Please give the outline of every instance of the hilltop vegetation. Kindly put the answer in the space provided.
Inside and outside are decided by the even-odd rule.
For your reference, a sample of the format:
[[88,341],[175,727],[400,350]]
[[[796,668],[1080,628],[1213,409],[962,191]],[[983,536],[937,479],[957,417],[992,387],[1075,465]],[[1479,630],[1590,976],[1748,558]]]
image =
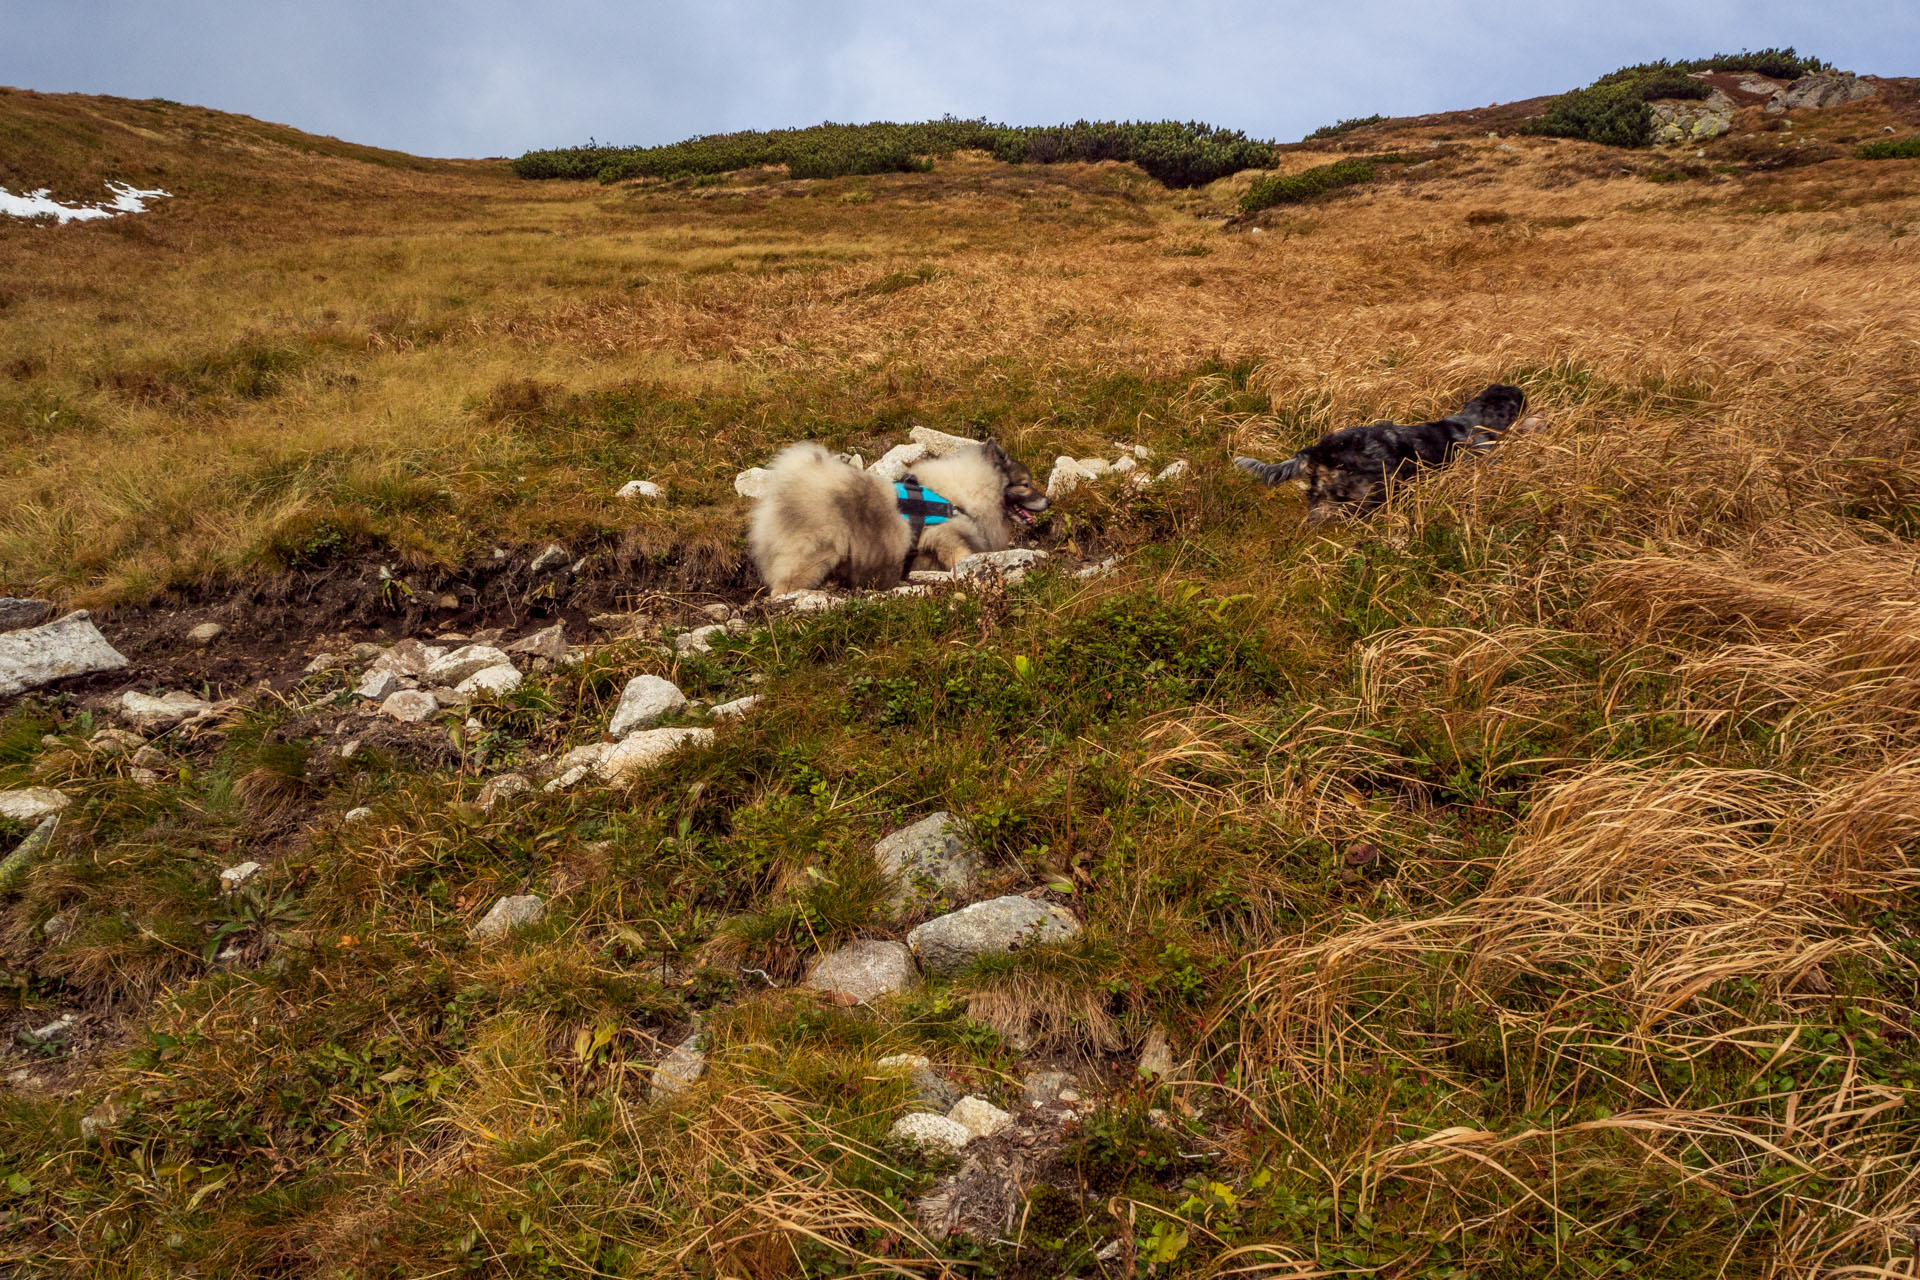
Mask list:
[[1828,63],[1787,48],[1670,62],[1663,60],[1624,67],[1601,77],[1588,86],[1549,99],[1543,116],[1524,125],[1523,132],[1536,135],[1573,138],[1620,147],[1645,147],[1653,137],[1654,117],[1647,103],[1662,98],[1705,99],[1710,88],[1688,73],[1703,71],[1749,72],[1789,80],[1814,71],[1828,69]]
[[823,125],[797,129],[708,135],[658,147],[588,146],[527,152],[512,163],[518,176],[535,179],[568,178],[612,182],[639,177],[675,178],[714,175],[763,166],[785,165],[791,178],[820,178],[926,169],[929,158],[967,149],[985,151],[1004,162],[1042,164],[1115,160],[1135,163],[1166,187],[1195,187],[1246,169],[1271,164],[1272,147],[1237,132],[1195,122],[1077,122],[1071,125],[1015,128],[949,117],[939,121],[910,124]]
[[[150,215],[63,228],[0,225],[0,592],[87,606],[135,665],[0,707],[0,790],[55,786],[72,798],[44,855],[0,885],[0,1266],[24,1275],[880,1275],[1860,1276],[1910,1273],[1920,1204],[1920,613],[1920,318],[1920,194],[1911,160],[1855,152],[1920,128],[1914,83],[1886,81],[1881,97],[1710,140],[1683,161],[1510,132],[1509,115],[1378,122],[1199,187],[1169,187],[1120,165],[1005,163],[967,147],[925,170],[773,182],[749,169],[609,186],[523,182],[507,166],[409,161],[177,105],[4,94],[0,124],[78,196],[122,176],[174,190]],[[796,438],[875,456],[916,424],[999,440],[1034,467],[1134,444],[1193,465],[1179,483],[1084,482],[1034,534],[1051,559],[1026,580],[772,616],[758,609],[732,477]],[[903,938],[870,850],[880,835],[939,808],[964,818],[984,856],[986,889],[1052,903],[1084,926],[1074,942],[990,959],[892,1000],[842,1004],[797,985],[817,956],[850,940]],[[1402,493],[1371,520],[1307,528],[1291,492],[1258,490],[1228,459],[1283,456],[1335,426],[1440,415],[1494,379],[1522,385],[1545,427]],[[915,1089],[878,1062],[904,1052],[1011,1111],[1042,1068],[1076,1072],[1079,1115],[1034,1151],[995,1228],[950,1238],[920,1216],[956,1165],[888,1141]],[[370,714],[354,695],[376,643],[531,632],[559,621],[584,653],[417,725]],[[599,740],[626,682],[646,673],[707,704],[760,693],[747,719],[670,714],[715,736],[634,777],[479,804],[485,782]],[[220,717],[131,743],[103,735],[122,689],[234,699]],[[707,1073],[674,1101],[654,1095],[654,1067],[698,1030]],[[492,945],[470,932],[500,897],[535,893],[545,918]],[[702,650],[673,640],[718,605],[747,624]],[[662,486],[658,502],[613,498],[635,476]],[[224,893],[219,873],[247,860],[258,878]]]

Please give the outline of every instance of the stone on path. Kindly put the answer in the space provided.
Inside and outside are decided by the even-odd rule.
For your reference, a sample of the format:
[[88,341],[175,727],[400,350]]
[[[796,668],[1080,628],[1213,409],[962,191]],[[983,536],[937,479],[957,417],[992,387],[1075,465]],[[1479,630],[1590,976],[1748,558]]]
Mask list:
[[373,669],[367,673],[355,691],[355,697],[378,703],[383,702],[392,695],[400,691],[400,678],[390,670]]
[[964,1125],[944,1115],[928,1113],[912,1113],[899,1118],[890,1129],[889,1136],[895,1139],[908,1141],[921,1146],[927,1146],[957,1152],[975,1135]]
[[713,730],[704,728],[665,728],[639,731],[628,736],[608,750],[594,769],[604,781],[619,782],[659,763],[683,747],[705,745],[713,741]]
[[428,664],[422,676],[433,685],[455,686],[472,675],[486,669],[503,665],[512,665],[511,658],[498,648],[482,644],[468,644],[454,650]]
[[636,677],[627,684],[609,722],[608,734],[622,740],[637,730],[649,727],[661,719],[686,709],[687,700],[683,692],[672,682],[652,674],[644,674]]
[[71,799],[65,793],[53,788],[33,787],[0,792],[0,817],[22,824],[34,824],[63,811],[71,805]]
[[641,479],[636,479],[628,482],[618,490],[616,496],[623,500],[658,499],[665,497],[665,492],[661,486],[656,483]]
[[52,616],[54,605],[48,600],[0,596],[0,633],[37,626]]
[[382,702],[381,711],[390,717],[403,722],[417,722],[427,720],[439,710],[439,703],[432,694],[422,691],[401,691],[391,695]]
[[947,433],[921,426],[915,426],[908,431],[910,440],[925,447],[927,456],[937,458],[944,457],[959,450],[978,444],[976,440]]
[[713,706],[710,713],[714,719],[731,719],[743,717],[762,700],[762,695],[748,695],[737,699]]
[[47,624],[0,633],[0,698],[73,676],[126,668],[128,660],[107,642],[85,611],[77,611]]
[[1012,1121],[1012,1115],[976,1096],[966,1096],[956,1103],[948,1113],[948,1118],[961,1125],[975,1138],[989,1138]]
[[405,638],[387,649],[372,662],[370,670],[390,672],[400,676],[423,677],[433,663],[446,656],[447,651],[444,647],[428,645],[414,638]]
[[652,1089],[654,1100],[670,1099],[683,1093],[699,1080],[705,1071],[707,1054],[699,1045],[704,1033],[696,1030],[672,1050],[655,1068]]
[[961,824],[947,811],[938,811],[910,825],[890,833],[875,844],[873,852],[879,868],[894,885],[892,901],[897,912],[938,907],[966,898],[980,872],[980,855]]
[[853,942],[817,959],[808,974],[806,985],[814,989],[846,996],[863,1003],[906,989],[912,982],[915,974],[912,954],[899,942],[868,940]]
[[483,918],[472,927],[471,935],[475,940],[488,941],[502,939],[515,929],[539,922],[544,917],[545,903],[537,894],[501,897]]
[[1008,896],[977,903],[921,924],[907,935],[907,944],[923,968],[940,975],[956,973],[982,955],[1005,953],[1038,943],[1058,942],[1073,938],[1082,931],[1078,922],[1065,908],[1016,896]]
[[476,800],[476,806],[484,812],[489,811],[501,801],[531,792],[534,788],[532,782],[520,773],[507,773],[489,780],[483,787]]
[[555,624],[504,646],[504,651],[510,654],[525,654],[557,661],[566,655],[568,648],[564,624]]
[[479,695],[501,695],[513,692],[524,682],[524,676],[510,661],[484,668],[468,676],[457,685],[456,692],[469,697]]
[[876,474],[890,483],[898,481],[916,463],[928,456],[927,447],[918,441],[893,447],[868,467],[869,474]]
[[212,704],[181,691],[171,691],[156,697],[129,690],[121,695],[118,708],[119,716],[138,731],[150,734],[170,729],[184,722],[210,713],[213,709]]

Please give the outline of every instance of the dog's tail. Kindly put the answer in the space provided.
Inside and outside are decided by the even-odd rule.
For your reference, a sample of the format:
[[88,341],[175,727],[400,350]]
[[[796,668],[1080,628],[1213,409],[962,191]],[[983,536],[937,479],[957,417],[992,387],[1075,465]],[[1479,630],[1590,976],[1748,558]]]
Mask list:
[[1486,448],[1507,431],[1525,410],[1526,398],[1523,389],[1507,384],[1492,384],[1471,400],[1459,411],[1449,416],[1449,420],[1469,428],[1466,441],[1472,448]]
[[1304,463],[1303,455],[1297,454],[1277,463],[1268,463],[1244,456],[1234,458],[1234,465],[1248,472],[1263,483],[1270,486],[1276,485],[1295,479],[1299,474]]

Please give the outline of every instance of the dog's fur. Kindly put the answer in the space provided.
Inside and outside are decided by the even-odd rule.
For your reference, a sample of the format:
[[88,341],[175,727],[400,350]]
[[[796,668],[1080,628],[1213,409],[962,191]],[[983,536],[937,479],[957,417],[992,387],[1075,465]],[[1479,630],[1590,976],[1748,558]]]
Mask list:
[[950,519],[926,527],[916,547],[908,521],[899,511],[893,482],[846,464],[821,445],[809,442],[790,446],[773,461],[771,489],[756,504],[749,532],[749,550],[764,582],[774,595],[813,588],[834,577],[856,588],[886,588],[896,585],[909,567],[949,570],[966,555],[1009,547],[1014,520],[1029,520],[1048,505],[1028,470],[991,440],[914,464],[910,474],[953,506]]
[[1279,463],[1265,463],[1249,457],[1235,457],[1235,464],[1270,486],[1291,480],[1306,488],[1309,522],[1321,522],[1344,512],[1363,514],[1381,504],[1391,484],[1421,470],[1443,466],[1464,452],[1482,452],[1491,447],[1519,417],[1526,403],[1523,390],[1507,384],[1493,384],[1469,401],[1461,410],[1440,420],[1401,426],[1384,421],[1335,431]]

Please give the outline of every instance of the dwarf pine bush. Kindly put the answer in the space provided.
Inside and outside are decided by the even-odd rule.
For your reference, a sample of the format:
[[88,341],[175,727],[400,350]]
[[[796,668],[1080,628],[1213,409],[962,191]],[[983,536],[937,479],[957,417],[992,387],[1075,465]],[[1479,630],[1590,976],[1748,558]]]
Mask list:
[[1704,99],[1711,95],[1711,87],[1691,75],[1702,71],[1751,72],[1788,80],[1813,71],[1828,69],[1829,64],[1815,57],[1803,57],[1790,47],[1677,61],[1661,60],[1624,67],[1599,78],[1589,86],[1551,98],[1544,116],[1521,125],[1520,133],[1566,137],[1624,147],[1643,147],[1652,140],[1653,114],[1647,103],[1659,99]]
[[1379,165],[1405,163],[1408,158],[1395,152],[1367,157],[1354,157],[1309,169],[1297,174],[1264,176],[1256,179],[1241,200],[1241,213],[1250,213],[1279,205],[1304,201],[1344,187],[1367,183],[1375,179]]

